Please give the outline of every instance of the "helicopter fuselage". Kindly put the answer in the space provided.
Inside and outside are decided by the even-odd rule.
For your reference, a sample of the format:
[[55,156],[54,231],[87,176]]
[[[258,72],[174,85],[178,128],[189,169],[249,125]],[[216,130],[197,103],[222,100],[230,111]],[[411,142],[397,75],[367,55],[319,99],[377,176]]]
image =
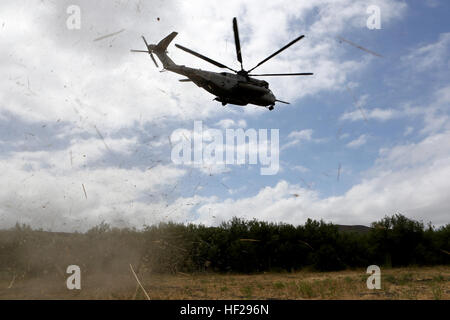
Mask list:
[[[214,72],[191,68],[181,65],[171,65],[164,68],[168,71],[174,72],[185,76],[198,86],[216,96],[215,100],[219,101],[224,105],[229,104],[242,105],[252,104],[260,106],[272,106],[276,103],[276,98],[270,89],[266,81],[227,72]],[[180,81],[187,81],[187,79],[183,79]]]

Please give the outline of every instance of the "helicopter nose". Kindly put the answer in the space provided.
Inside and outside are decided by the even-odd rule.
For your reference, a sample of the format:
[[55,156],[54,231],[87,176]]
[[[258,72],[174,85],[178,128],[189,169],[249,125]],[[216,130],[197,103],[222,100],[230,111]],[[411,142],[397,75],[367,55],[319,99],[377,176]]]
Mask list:
[[276,98],[272,92],[270,90],[264,97],[267,102],[267,103],[271,104],[275,104],[276,100]]
[[260,97],[258,105],[259,104],[265,106],[274,105],[276,101],[276,99],[274,95],[270,92],[268,92],[263,95],[263,96]]

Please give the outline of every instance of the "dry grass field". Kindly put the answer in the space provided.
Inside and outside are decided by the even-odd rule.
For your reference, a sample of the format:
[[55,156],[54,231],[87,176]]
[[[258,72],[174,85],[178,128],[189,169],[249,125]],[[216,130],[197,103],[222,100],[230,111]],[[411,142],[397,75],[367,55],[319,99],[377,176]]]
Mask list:
[[[293,273],[268,273],[247,275],[219,274],[214,273],[161,275],[138,273],[139,278],[151,299],[339,299],[429,299],[450,300],[450,267],[446,266],[425,268],[398,268],[381,270],[381,290],[369,290],[366,286],[366,281],[369,275],[363,269],[334,272],[319,272],[301,271]],[[146,298],[130,271],[129,272],[118,275],[96,275],[92,274],[82,275],[81,283],[81,290],[67,290],[65,280],[61,273],[56,277],[33,279],[1,279],[0,284],[0,299],[142,299]]]

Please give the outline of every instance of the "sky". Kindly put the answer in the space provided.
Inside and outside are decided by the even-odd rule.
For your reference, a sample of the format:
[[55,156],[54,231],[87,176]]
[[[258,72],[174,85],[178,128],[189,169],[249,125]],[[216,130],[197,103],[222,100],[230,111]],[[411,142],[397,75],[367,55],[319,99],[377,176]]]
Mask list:
[[[57,1],[2,1],[0,5],[0,179],[0,228],[10,228],[18,222],[47,230],[62,231],[84,231],[102,222],[118,227],[138,227],[168,221],[217,225],[234,217],[302,225],[308,218],[340,224],[365,225],[396,213],[437,226],[449,223],[450,203],[450,30],[448,21],[450,2],[441,0],[412,1],[374,0],[260,1]],[[179,33],[168,49],[168,54],[176,63],[217,72],[225,71],[174,47],[179,43],[234,68],[239,68],[235,53],[232,26],[232,17],[238,18],[244,67],[249,68],[303,33],[306,37],[257,69],[258,73],[313,72],[313,77],[265,77],[278,100],[290,101],[290,105],[277,104],[273,111],[252,105],[223,107],[212,95],[191,83],[179,82],[180,75],[158,70],[146,54],[130,53],[130,49],[144,49],[141,34],[154,44],[175,30]],[[261,175],[259,164],[230,165],[216,164],[176,164],[171,159],[172,146],[179,141],[172,134],[178,129],[190,136],[196,121],[202,121],[204,130],[249,129],[279,129],[279,171],[273,175]],[[368,29],[369,5],[380,8],[380,29]],[[79,9],[79,28],[74,28],[74,15],[73,6]],[[356,48],[342,38],[361,47]]]

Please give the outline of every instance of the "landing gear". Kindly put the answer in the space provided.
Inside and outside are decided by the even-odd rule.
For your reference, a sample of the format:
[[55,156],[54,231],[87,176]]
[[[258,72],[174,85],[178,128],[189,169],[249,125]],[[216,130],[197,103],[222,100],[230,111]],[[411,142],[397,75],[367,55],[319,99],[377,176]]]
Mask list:
[[217,97],[213,99],[213,101],[217,101],[221,102],[222,106],[226,106],[227,104],[228,103],[224,101],[218,97]]
[[272,105],[267,108],[270,110],[270,111],[274,109],[274,106]]

